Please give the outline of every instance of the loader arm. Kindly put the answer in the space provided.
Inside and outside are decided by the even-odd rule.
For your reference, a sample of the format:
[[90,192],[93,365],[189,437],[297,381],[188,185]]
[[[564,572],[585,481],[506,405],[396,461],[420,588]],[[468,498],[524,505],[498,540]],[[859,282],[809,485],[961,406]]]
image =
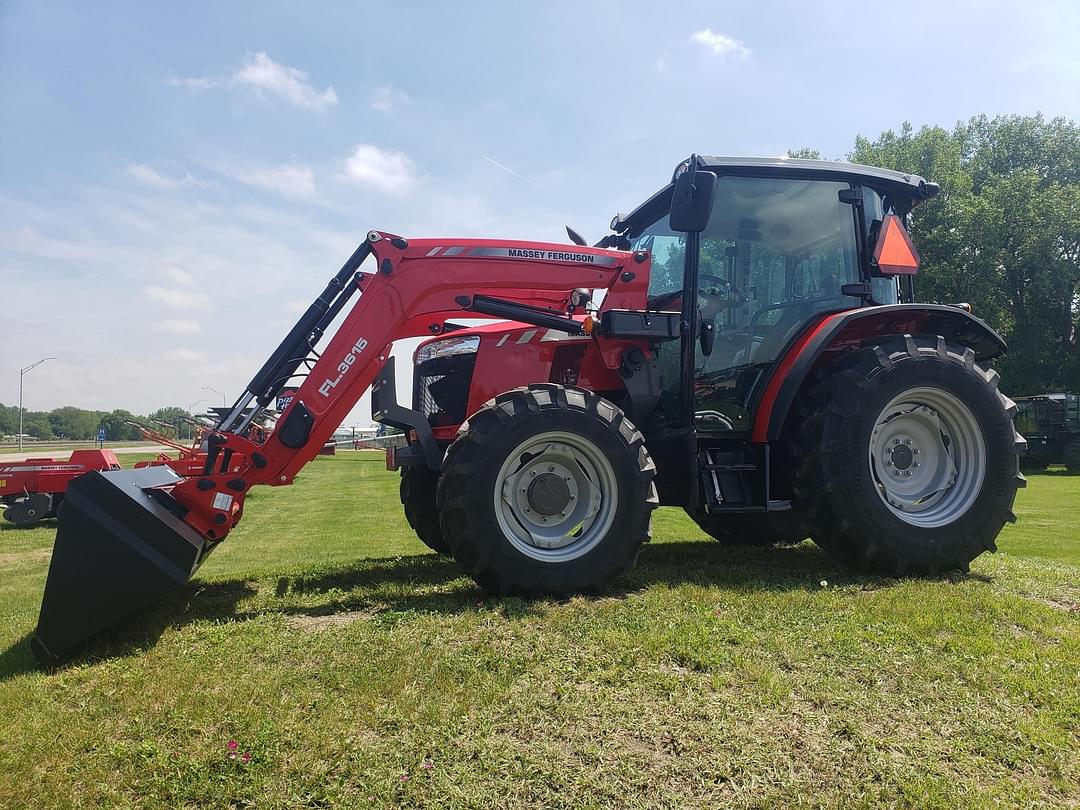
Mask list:
[[[512,317],[576,331],[582,325],[565,314],[574,288],[606,289],[605,307],[643,308],[650,264],[647,255],[576,246],[483,240],[407,240],[373,230],[269,357],[226,416],[206,434],[206,452],[200,475],[185,475],[168,466],[87,473],[70,482],[61,512],[37,628],[30,646],[40,661],[53,661],[89,637],[183,585],[242,517],[245,494],[253,485],[287,485],[317,453],[383,368],[394,340],[441,333],[446,317]],[[255,420],[286,383],[299,375],[305,378],[268,436]],[[620,362],[615,348],[643,342],[608,334],[603,348],[612,363]],[[321,353],[314,349],[342,311],[347,313]],[[361,265],[373,256],[376,272],[360,272]]]
[[[641,255],[593,248],[486,240],[412,240],[373,231],[260,371],[208,439],[209,451],[204,474],[173,485],[170,496],[185,510],[184,521],[209,540],[219,542],[242,516],[244,493],[254,484],[288,485],[331,436],[386,364],[394,340],[439,334],[447,317],[484,317],[483,303],[495,298],[527,317],[575,326],[565,315],[570,292],[576,288],[606,289],[611,299],[607,305],[643,303],[648,281],[648,263]],[[299,372],[306,376],[267,440],[259,445],[244,435],[258,410],[270,402],[283,385]],[[336,314],[350,304],[346,317],[319,355],[312,349]],[[374,257],[376,273],[357,272],[368,256]]]

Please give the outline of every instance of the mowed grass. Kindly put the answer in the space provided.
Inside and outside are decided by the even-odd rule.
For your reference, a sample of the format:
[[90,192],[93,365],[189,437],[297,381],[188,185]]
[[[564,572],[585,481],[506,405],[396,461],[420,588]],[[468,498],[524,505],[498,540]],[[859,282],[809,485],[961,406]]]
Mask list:
[[411,535],[397,501],[397,477],[383,471],[381,454],[356,452],[313,461],[293,487],[256,490],[247,503],[245,520],[182,593],[90,643],[72,663],[49,673],[35,669],[25,640],[35,624],[54,528],[0,531],[0,806],[517,807],[794,806],[1078,806],[1080,795],[1080,477],[1036,475],[1017,501],[1020,520],[999,538],[1000,553],[978,558],[970,576],[895,581],[839,568],[809,542],[788,550],[727,549],[704,537],[681,513],[667,508],[656,513],[654,540],[616,591],[601,598],[529,601],[486,597],[447,560],[431,554]]

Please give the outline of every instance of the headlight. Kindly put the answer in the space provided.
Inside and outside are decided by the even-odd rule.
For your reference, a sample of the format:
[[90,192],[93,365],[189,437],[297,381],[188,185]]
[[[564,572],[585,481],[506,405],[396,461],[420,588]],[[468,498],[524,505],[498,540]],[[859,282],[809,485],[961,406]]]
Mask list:
[[418,364],[432,359],[465,354],[475,353],[478,349],[480,340],[479,336],[464,336],[460,337],[452,337],[424,344],[417,350],[415,361]]

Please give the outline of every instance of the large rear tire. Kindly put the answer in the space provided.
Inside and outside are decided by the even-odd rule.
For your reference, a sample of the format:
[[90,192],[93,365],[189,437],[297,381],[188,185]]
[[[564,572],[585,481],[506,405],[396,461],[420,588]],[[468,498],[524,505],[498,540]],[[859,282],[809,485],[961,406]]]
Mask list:
[[413,465],[402,468],[399,493],[405,516],[409,524],[422,542],[438,554],[450,555],[450,548],[444,537],[440,528],[436,502],[436,490],[439,476],[424,465]]
[[590,391],[551,384],[540,384],[512,390],[488,402],[462,425],[445,458],[437,494],[441,529],[457,560],[482,588],[493,593],[562,594],[601,591],[634,565],[640,545],[649,538],[651,512],[659,504],[654,483],[655,468],[641,434],[618,407]]
[[722,544],[733,546],[749,546],[796,545],[810,535],[802,515],[795,511],[746,514],[710,514],[688,509],[687,513],[701,529]]
[[1025,484],[1019,470],[1018,452],[1025,444],[1013,426],[1016,405],[998,391],[998,373],[977,365],[972,349],[947,343],[943,337],[901,336],[850,353],[828,370],[809,394],[801,433],[803,460],[797,472],[797,496],[811,523],[813,540],[835,556],[890,575],[930,574],[967,567],[982,551],[996,551],[996,538],[1005,523],[1015,521],[1012,508],[1017,488]]

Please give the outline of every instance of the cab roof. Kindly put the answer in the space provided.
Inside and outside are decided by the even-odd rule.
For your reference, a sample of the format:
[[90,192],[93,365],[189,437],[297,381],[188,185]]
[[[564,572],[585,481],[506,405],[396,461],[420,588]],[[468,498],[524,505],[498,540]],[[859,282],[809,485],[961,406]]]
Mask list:
[[[780,157],[741,157],[696,155],[698,168],[724,175],[848,181],[868,186],[893,199],[898,208],[909,210],[921,201],[937,195],[940,189],[936,183],[929,182],[919,175],[847,162]],[[672,181],[627,215],[619,214],[612,221],[612,231],[631,234],[635,226],[642,227],[652,223],[669,208],[675,179],[688,165],[690,160],[684,160],[676,167]]]

